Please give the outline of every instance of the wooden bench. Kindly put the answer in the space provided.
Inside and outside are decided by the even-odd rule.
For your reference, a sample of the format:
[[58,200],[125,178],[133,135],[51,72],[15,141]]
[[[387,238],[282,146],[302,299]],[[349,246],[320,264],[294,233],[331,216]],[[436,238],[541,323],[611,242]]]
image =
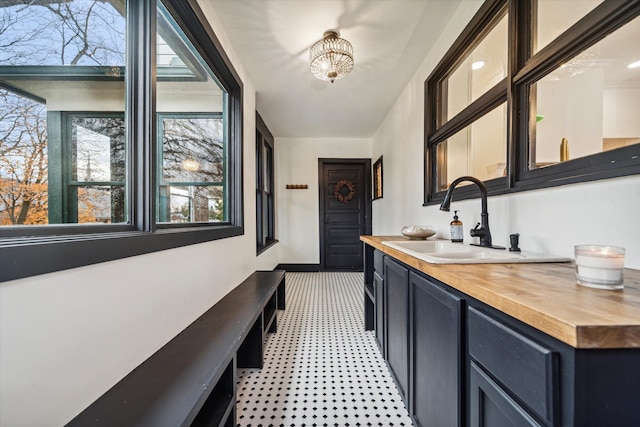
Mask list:
[[71,421],[67,426],[147,426],[151,427],[170,426],[235,426],[235,396],[236,368],[261,368],[263,363],[263,340],[266,332],[275,332],[277,325],[277,309],[285,309],[285,287],[284,270],[266,272],[255,272],[199,318],[110,389]]

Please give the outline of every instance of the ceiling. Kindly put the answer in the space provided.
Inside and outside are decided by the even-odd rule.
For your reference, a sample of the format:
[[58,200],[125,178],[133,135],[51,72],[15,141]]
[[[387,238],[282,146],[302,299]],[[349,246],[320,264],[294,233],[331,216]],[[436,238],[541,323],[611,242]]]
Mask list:
[[[368,138],[372,136],[403,89],[437,39],[440,33],[462,0],[198,0],[205,13],[212,10],[217,16],[256,92],[256,108],[275,137],[302,138]],[[355,66],[350,75],[333,83],[316,79],[309,70],[308,62],[309,48],[328,29],[336,29],[353,45]]]

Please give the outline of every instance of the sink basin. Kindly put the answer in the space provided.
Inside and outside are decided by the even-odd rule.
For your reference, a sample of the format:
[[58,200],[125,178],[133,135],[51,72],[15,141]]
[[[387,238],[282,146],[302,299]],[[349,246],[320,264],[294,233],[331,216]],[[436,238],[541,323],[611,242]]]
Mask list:
[[486,263],[529,263],[552,262],[568,262],[572,259],[549,254],[530,252],[526,251],[518,252],[510,252],[507,250],[501,250],[474,246],[446,241],[406,241],[383,241],[382,243],[397,250],[430,263],[439,264],[463,264]]
[[438,253],[467,253],[471,251],[473,247],[472,246],[459,243],[453,243],[445,240],[423,241],[409,241],[404,240],[400,241],[385,241],[382,243],[400,250],[406,250],[414,252],[431,254]]

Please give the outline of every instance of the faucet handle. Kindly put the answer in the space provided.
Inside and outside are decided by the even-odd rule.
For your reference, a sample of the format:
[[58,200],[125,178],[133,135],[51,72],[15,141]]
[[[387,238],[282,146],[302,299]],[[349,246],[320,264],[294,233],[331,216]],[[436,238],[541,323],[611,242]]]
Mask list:
[[519,243],[519,233],[514,233],[516,234],[510,234],[510,243],[511,247],[510,247],[509,251],[514,252],[519,252],[522,250],[518,247]]
[[484,231],[484,229],[480,228],[481,223],[479,221],[474,228],[470,230],[470,235],[473,237],[477,237],[483,235]]

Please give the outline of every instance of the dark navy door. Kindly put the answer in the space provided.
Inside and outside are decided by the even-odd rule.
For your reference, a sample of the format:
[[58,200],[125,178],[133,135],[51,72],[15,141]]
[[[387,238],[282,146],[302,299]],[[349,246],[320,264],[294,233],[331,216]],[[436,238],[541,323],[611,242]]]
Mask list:
[[320,237],[321,270],[346,270],[363,271],[363,245],[359,238],[361,234],[371,234],[371,193],[370,186],[371,178],[370,159],[358,159],[346,160],[320,160]]

